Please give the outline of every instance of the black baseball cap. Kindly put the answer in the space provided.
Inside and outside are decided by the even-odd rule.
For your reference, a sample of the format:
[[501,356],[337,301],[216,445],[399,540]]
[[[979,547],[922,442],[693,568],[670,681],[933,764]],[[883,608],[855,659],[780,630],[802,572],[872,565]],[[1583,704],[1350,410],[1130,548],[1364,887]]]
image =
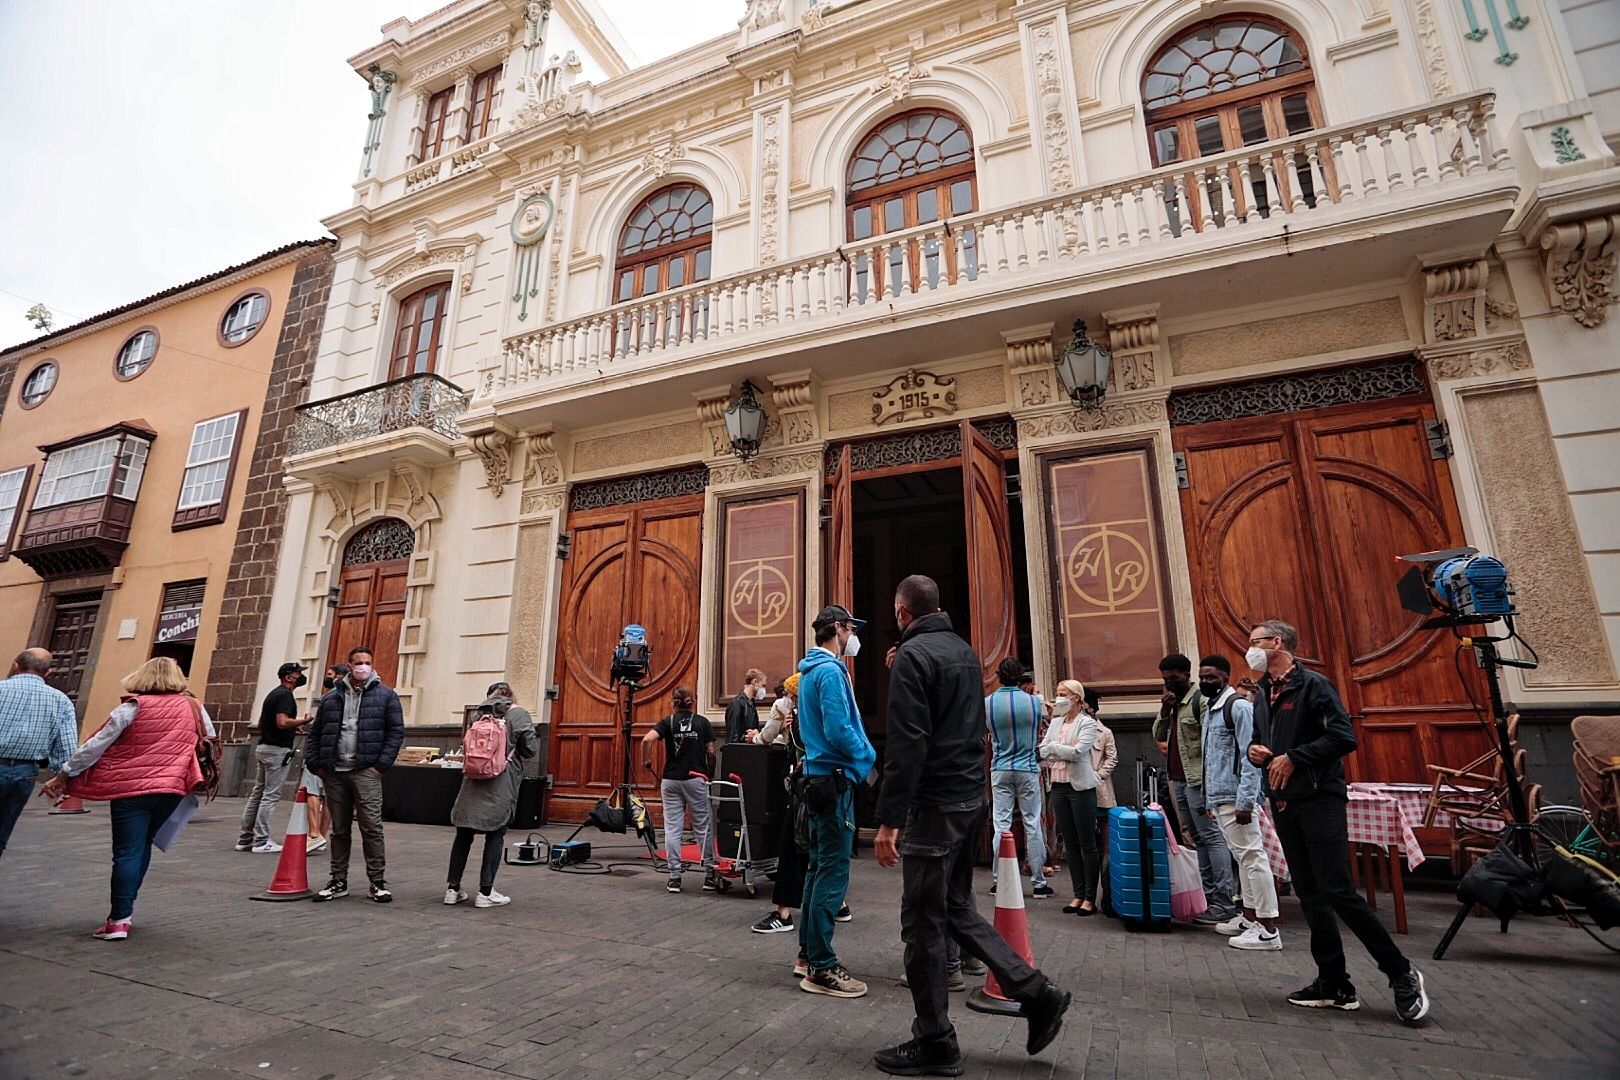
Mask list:
[[846,623],[850,625],[853,631],[857,633],[867,625],[867,621],[855,617],[845,606],[833,604],[823,608],[812,623],[812,629],[818,631],[837,623]]
[[295,673],[303,673],[306,669],[304,666],[295,662],[287,662],[280,666],[278,670],[278,678],[284,678],[290,674]]

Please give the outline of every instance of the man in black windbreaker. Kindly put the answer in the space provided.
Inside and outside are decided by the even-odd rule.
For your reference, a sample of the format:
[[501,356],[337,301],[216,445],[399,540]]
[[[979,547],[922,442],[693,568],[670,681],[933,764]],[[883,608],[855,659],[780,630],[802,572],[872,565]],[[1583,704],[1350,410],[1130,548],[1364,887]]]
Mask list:
[[959,1075],[965,1067],[950,1018],[945,939],[953,937],[963,953],[987,963],[1007,997],[1017,1001],[1029,1023],[1027,1051],[1035,1055],[1056,1037],[1072,996],[1021,960],[980,914],[972,900],[973,855],[985,822],[984,682],[980,658],[954,630],[949,615],[939,610],[939,590],[934,580],[917,574],[900,582],[895,599],[895,616],[903,635],[891,668],[884,775],[878,806],[880,825],[875,844],[878,863],[891,868],[904,857],[901,919],[905,969],[916,1012],[912,1040],[873,1055],[878,1068],[893,1075]]
[[1348,974],[1338,920],[1355,934],[1390,981],[1400,1018],[1412,1024],[1427,1015],[1429,1007],[1422,976],[1409,962],[1351,881],[1346,814],[1348,794],[1343,758],[1357,746],[1353,725],[1330,681],[1296,663],[1297,630],[1286,622],[1271,619],[1252,628],[1245,662],[1262,674],[1254,700],[1254,737],[1248,752],[1251,763],[1265,768],[1264,788],[1271,799],[1273,819],[1311,935],[1311,951],[1319,969],[1316,981],[1287,998],[1298,1007],[1356,1010],[1361,1006]]

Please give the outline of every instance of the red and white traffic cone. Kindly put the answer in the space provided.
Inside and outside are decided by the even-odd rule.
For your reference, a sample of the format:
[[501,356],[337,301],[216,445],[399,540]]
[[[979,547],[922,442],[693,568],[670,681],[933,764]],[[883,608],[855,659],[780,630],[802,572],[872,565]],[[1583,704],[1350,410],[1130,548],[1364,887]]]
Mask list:
[[90,813],[89,809],[85,807],[82,798],[75,796],[66,796],[47,812],[52,815],[81,814]]
[[[1012,832],[1006,831],[1000,835],[999,857],[996,864],[996,887],[993,926],[1013,950],[1031,967],[1035,966],[1029,933],[1014,836]],[[993,972],[988,972],[984,986],[968,995],[966,1005],[975,1011],[999,1015],[1021,1015],[1021,1005],[1004,995]]]
[[306,899],[314,895],[308,886],[307,863],[307,850],[308,832],[305,788],[301,785],[297,791],[285,838],[273,879],[266,891],[249,899],[263,901],[294,901]]

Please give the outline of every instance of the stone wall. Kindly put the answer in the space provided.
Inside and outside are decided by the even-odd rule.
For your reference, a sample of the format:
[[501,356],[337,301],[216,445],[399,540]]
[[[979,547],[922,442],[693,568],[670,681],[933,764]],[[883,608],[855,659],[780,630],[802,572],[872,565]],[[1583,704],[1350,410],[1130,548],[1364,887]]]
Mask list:
[[325,245],[300,260],[287,301],[279,339],[265,395],[258,442],[254,449],[217,630],[217,645],[212,659],[206,702],[223,738],[230,739],[250,735],[261,695],[270,688],[256,685],[286,511],[286,497],[282,484],[282,465],[296,406],[304,402],[314,370],[316,354],[333,274],[333,245]]

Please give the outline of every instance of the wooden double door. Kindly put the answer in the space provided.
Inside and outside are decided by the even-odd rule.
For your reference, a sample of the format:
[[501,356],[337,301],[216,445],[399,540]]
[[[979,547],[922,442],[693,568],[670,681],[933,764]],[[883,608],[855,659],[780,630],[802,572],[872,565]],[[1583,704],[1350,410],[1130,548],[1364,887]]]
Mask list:
[[1257,620],[1280,617],[1300,630],[1300,658],[1335,682],[1356,724],[1360,747],[1350,761],[1353,779],[1394,782],[1427,782],[1426,764],[1464,764],[1488,748],[1487,735],[1471,702],[1485,702],[1485,688],[1468,655],[1455,662],[1456,639],[1447,631],[1420,629],[1424,617],[1401,609],[1395,583],[1408,568],[1397,556],[1460,545],[1464,540],[1447,462],[1431,450],[1426,424],[1435,418],[1431,403],[1415,400],[1356,405],[1174,428],[1173,445],[1185,458],[1187,484],[1181,495],[1201,651],[1227,654],[1240,675],[1250,629]]
[[374,671],[386,685],[397,686],[399,663],[399,644],[406,611],[407,584],[410,561],[407,557],[341,566],[339,593],[328,650],[327,665],[346,662],[350,649],[363,646],[372,650]]
[[84,676],[91,663],[91,649],[98,623],[103,594],[98,592],[62,595],[55,598],[49,642],[53,660],[49,683],[72,700],[82,716],[83,708]]
[[[670,691],[681,685],[696,689],[698,650],[703,496],[684,497],[570,513],[567,528],[573,539],[566,567],[557,658],[558,698],[555,707],[549,763],[555,778],[547,815],[557,821],[581,821],[598,799],[608,796],[620,782],[623,767],[622,692],[610,679],[611,658],[624,626],[635,622],[645,627],[652,650],[650,675],[635,699],[632,740],[639,740],[653,723],[671,711]],[[640,748],[631,745],[632,782],[641,787],[652,780],[640,767]],[[710,715],[719,742],[725,738],[721,717]],[[661,768],[661,755],[654,755],[655,767]]]

